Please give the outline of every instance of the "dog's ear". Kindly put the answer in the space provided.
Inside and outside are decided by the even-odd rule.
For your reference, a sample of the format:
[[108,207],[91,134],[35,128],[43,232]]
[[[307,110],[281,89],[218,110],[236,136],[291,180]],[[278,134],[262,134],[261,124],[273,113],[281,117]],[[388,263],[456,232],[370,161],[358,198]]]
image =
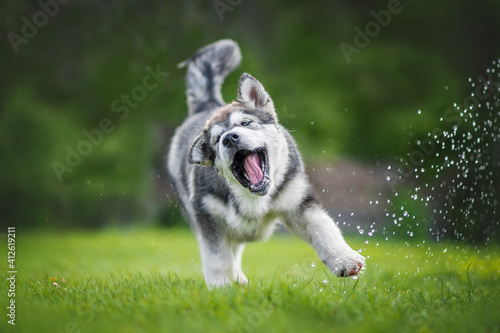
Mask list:
[[274,105],[272,100],[261,83],[256,79],[248,73],[244,73],[240,78],[239,82],[238,91],[238,101],[242,103],[246,104],[250,107],[261,109],[275,114]]
[[194,140],[188,155],[188,162],[192,164],[199,164],[204,166],[211,167],[214,165],[214,153],[209,144],[205,130]]

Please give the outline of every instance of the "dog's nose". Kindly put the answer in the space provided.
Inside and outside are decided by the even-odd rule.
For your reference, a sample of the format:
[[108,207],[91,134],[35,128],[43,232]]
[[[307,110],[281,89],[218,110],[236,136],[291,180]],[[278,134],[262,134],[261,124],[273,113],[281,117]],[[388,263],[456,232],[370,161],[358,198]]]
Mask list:
[[239,140],[239,135],[236,133],[229,133],[227,134],[226,134],[222,142],[224,146],[229,147],[235,147]]

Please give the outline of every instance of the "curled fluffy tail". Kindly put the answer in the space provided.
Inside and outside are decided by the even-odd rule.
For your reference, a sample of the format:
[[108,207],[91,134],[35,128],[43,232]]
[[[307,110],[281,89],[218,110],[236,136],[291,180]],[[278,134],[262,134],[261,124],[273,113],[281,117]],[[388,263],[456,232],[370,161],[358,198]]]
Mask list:
[[236,42],[227,39],[215,42],[204,47],[199,50],[189,58],[177,65],[179,68],[187,66],[186,85],[187,102],[190,115],[205,110],[221,106],[225,104],[222,98],[221,89],[224,80],[227,75],[241,63],[241,52]]

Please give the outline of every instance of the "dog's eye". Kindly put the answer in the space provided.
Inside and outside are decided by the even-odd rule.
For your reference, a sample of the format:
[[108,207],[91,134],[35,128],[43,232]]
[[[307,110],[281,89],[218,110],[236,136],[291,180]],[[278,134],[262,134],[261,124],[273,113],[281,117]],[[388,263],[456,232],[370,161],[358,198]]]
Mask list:
[[243,126],[247,126],[250,125],[252,121],[244,121],[240,124]]

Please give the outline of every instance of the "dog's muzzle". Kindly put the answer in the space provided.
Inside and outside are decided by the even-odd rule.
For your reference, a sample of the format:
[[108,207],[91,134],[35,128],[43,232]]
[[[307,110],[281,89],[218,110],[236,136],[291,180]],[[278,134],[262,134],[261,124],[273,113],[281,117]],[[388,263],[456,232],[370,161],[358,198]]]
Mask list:
[[267,195],[271,182],[269,175],[269,164],[267,151],[263,148],[258,148],[253,150],[244,150],[246,149],[239,150],[235,153],[231,167],[232,173],[242,186],[249,189],[253,193],[260,195]]
[[260,195],[267,195],[271,181],[269,177],[269,161],[267,151],[264,147],[253,149],[245,149],[244,145],[242,145],[239,133],[231,132],[225,135],[222,140],[222,143],[226,148],[234,151],[233,161],[230,168],[234,176],[242,186],[249,189],[253,193]]

